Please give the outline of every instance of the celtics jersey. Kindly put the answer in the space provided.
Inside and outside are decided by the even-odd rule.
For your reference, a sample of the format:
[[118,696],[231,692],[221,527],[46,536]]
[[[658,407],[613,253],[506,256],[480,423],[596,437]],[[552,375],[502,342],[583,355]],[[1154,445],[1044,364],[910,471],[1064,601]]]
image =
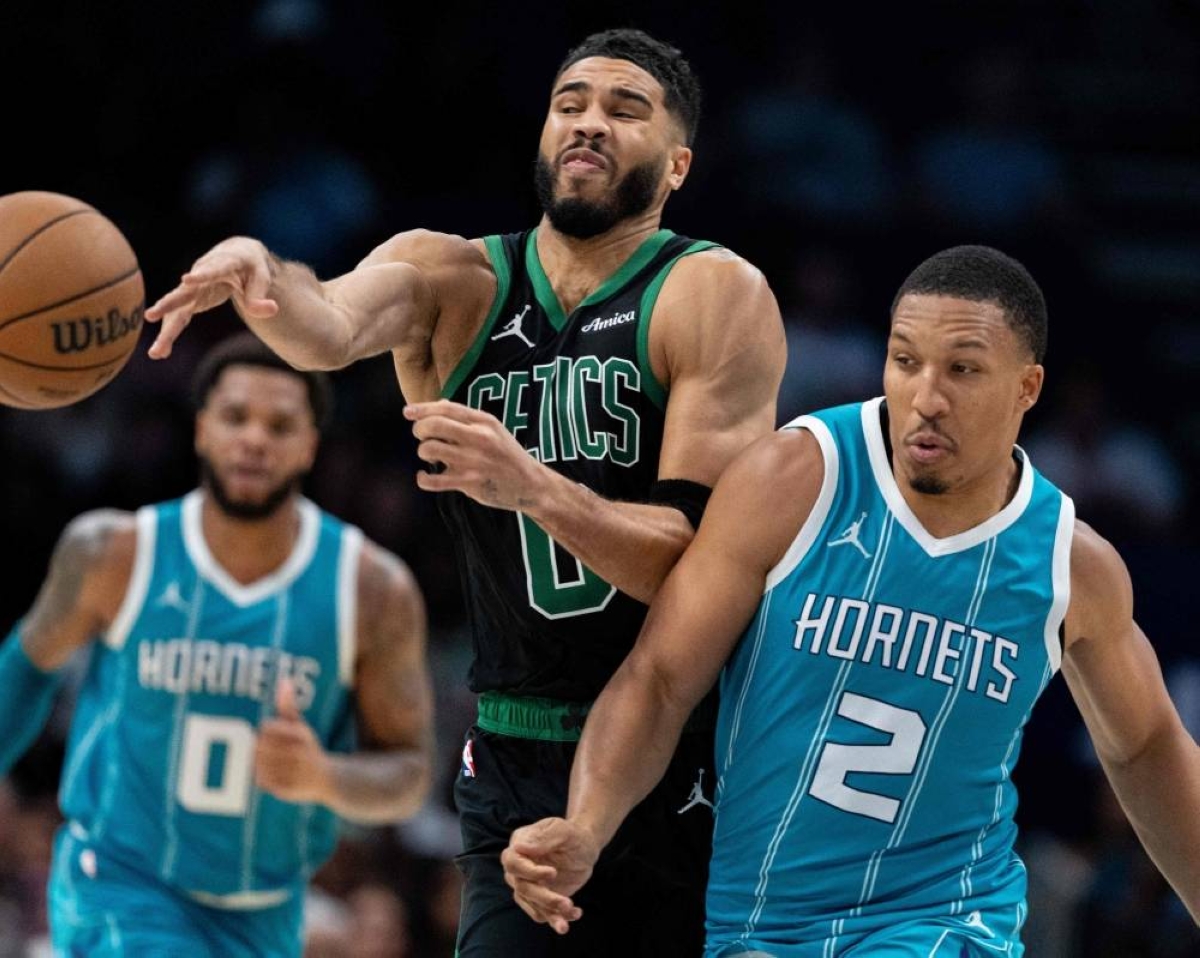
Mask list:
[[195,491],[183,499],[144,508],[137,513],[137,551],[130,583],[115,621],[97,644],[77,700],[61,787],[61,803],[72,833],[94,850],[101,867],[109,855],[207,903],[239,908],[278,903],[294,892],[332,850],[337,823],[328,808],[280,801],[255,786],[253,767],[257,728],[274,713],[275,687],[281,676],[293,682],[300,711],[326,749],[345,752],[353,746],[352,685],[355,651],[357,567],[363,536],[301,499],[300,530],[290,557],[271,575],[248,585],[239,584],[216,562],[205,542],[201,526],[201,495]]
[[[528,452],[544,464],[611,500],[644,501],[657,478],[667,393],[651,371],[647,343],[655,301],[670,270],[681,257],[714,246],[660,230],[644,242],[621,268],[569,314],[565,314],[539,261],[536,229],[518,234],[486,237],[485,243],[497,280],[497,293],[483,327],[443,389],[443,396],[495,415]],[[628,652],[644,618],[646,606],[615,589],[554,542],[536,523],[521,513],[488,508],[457,492],[439,498],[455,540],[475,648],[469,685],[476,691],[496,690],[577,701],[594,699]]]
[[825,475],[816,504],[780,563],[770,572],[759,608],[722,674],[716,824],[708,903],[710,953],[744,943],[781,958],[800,953],[799,943],[825,942],[829,955],[838,953],[837,939],[924,917],[1000,915],[1011,935],[1024,918],[1025,872],[1014,851],[1016,796],[1011,777],[1030,710],[1061,662],[1060,630],[1068,600],[1074,505],[1014,449],[1021,476],[1014,497],[999,513],[975,528],[941,539],[927,533],[905,501],[892,471],[881,399],[802,416],[788,426],[810,430],[823,452]]

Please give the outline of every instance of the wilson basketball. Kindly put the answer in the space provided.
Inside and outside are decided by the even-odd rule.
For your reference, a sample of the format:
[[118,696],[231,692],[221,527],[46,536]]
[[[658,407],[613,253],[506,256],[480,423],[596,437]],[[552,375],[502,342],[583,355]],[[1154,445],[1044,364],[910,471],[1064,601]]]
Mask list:
[[0,196],[0,403],[24,409],[43,409],[67,405],[91,395],[112,380],[127,361],[137,343],[143,320],[144,286],[136,255],[118,228],[89,204],[58,193],[30,191]]

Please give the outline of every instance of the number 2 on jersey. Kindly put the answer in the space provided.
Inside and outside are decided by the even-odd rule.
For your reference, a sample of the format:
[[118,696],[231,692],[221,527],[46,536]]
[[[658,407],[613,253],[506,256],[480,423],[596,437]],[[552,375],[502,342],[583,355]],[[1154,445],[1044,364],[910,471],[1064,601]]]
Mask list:
[[892,735],[890,743],[875,745],[849,745],[830,742],[824,745],[809,792],[812,796],[845,811],[891,824],[895,821],[900,805],[899,799],[852,787],[846,783],[846,776],[853,772],[899,775],[911,774],[915,768],[927,728],[920,715],[914,711],[897,707],[881,701],[846,691],[839,700],[838,715],[855,722]]

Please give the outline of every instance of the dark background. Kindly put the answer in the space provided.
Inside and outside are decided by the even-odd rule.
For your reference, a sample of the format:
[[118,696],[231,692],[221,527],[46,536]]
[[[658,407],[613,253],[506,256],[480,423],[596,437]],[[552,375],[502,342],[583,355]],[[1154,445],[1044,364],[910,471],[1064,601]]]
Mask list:
[[[728,245],[765,271],[789,324],[789,368],[779,418],[878,392],[890,296],[913,265],[939,248],[966,242],[992,243],[1024,262],[1043,286],[1052,317],[1046,393],[1027,421],[1023,442],[1037,465],[1076,499],[1080,515],[1119,546],[1134,576],[1138,618],[1157,648],[1177,702],[1194,731],[1200,726],[1200,660],[1196,652],[1197,499],[1191,479],[1200,464],[1200,134],[1200,6],[1193,0],[1028,0],[831,5],[770,3],[442,4],[433,7],[312,0],[193,4],[18,2],[0,17],[0,193],[46,189],[85,198],[118,224],[136,248],[153,301],[211,244],[232,233],[252,234],[326,278],[345,271],[391,234],[417,226],[472,236],[522,229],[537,219],[530,173],[553,74],[566,50],[596,28],[634,24],[681,46],[701,77],[707,98],[689,184],[668,203],[665,226]],[[457,767],[457,737],[470,717],[457,571],[431,500],[413,486],[416,460],[388,359],[382,356],[335,375],[339,405],[308,494],[411,563],[430,601],[446,782],[419,823],[395,834],[350,835],[312,913],[359,928],[381,914],[409,927],[409,944],[361,954],[440,955],[453,918],[452,827],[445,793]],[[186,384],[199,352],[238,325],[227,312],[200,318],[166,364],[145,359],[152,329],[116,383],[61,412],[0,411],[0,523],[10,560],[0,604],[3,629],[29,607],[61,526],[87,507],[130,507],[183,493],[196,480]],[[1030,955],[1200,955],[1200,941],[1136,849],[1102,786],[1064,683],[1057,679],[1032,717],[1019,770],[1021,842],[1031,870]],[[0,835],[40,835],[50,827],[62,716],[13,776],[15,790],[0,808]],[[8,888],[11,945],[42,933],[36,897],[45,842],[14,842],[0,857],[0,891]],[[353,895],[367,881],[385,896]]]

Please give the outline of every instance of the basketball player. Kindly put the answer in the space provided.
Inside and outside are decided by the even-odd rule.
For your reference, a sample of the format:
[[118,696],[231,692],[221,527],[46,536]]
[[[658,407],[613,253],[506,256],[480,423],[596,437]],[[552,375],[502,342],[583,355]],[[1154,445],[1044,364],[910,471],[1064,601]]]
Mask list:
[[202,486],[181,500],[148,506],[133,514],[104,511],[85,513],[66,528],[33,608],[0,648],[0,773],[10,766],[44,722],[63,666],[75,650],[91,645],[91,660],[78,696],[59,793],[66,822],[56,841],[50,890],[51,930],[56,955],[298,956],[301,952],[301,913],[305,882],[332,850],[338,815],[364,823],[391,822],[418,809],[429,782],[430,690],[424,660],[423,602],[405,565],[301,496],[298,485],[314,459],[329,388],[323,374],[295,372],[248,332],[217,345],[197,371],[195,447],[202,467]]
[[1010,778],[1029,711],[1054,672],[1062,670],[1117,794],[1151,856],[1194,915],[1200,915],[1200,755],[1167,696],[1154,653],[1133,619],[1130,577],[1113,547],[1075,516],[1072,501],[1040,475],[1015,443],[1022,419],[1041,393],[1047,317],[1040,289],[1021,265],[990,247],[956,247],[929,258],[906,279],[893,304],[882,398],[804,416],[746,450],[721,478],[698,536],[663,586],[636,645],[591,712],[573,772],[568,815],[518,830],[503,858],[517,898],[531,915],[565,933],[587,903],[571,898],[623,817],[660,775],[688,711],[721,673],[716,826],[708,899],[707,956],[951,958],[1022,954],[1019,933],[1026,912],[1024,867],[1013,851],[1016,795]]
[[633,644],[649,601],[691,537],[715,479],[737,451],[772,428],[785,351],[779,309],[761,273],[727,250],[659,228],[665,201],[687,179],[699,106],[699,86],[680,52],[636,30],[614,30],[591,36],[568,55],[554,81],[537,160],[536,186],[546,215],[533,231],[473,240],[421,231],[396,235],[346,276],[321,284],[305,267],[280,261],[253,239],[233,238],[212,249],[146,316],[164,323],[150,355],[163,358],[193,314],[230,299],[253,330],[297,367],[327,368],[391,350],[423,459],[440,467],[419,477],[420,488],[438,492],[457,545],[475,644],[470,686],[481,694],[478,724],[468,733],[456,793],[464,839],[465,895],[458,944],[460,958],[629,953],[628,916],[646,900],[661,902],[638,947],[653,955],[696,954],[703,942],[703,889],[712,818],[707,802],[687,805],[695,785],[712,782],[712,716],[697,715],[662,786],[631,819],[588,892],[593,904],[576,942],[561,941],[516,908],[498,860],[513,827],[564,811],[570,763],[589,705]]

